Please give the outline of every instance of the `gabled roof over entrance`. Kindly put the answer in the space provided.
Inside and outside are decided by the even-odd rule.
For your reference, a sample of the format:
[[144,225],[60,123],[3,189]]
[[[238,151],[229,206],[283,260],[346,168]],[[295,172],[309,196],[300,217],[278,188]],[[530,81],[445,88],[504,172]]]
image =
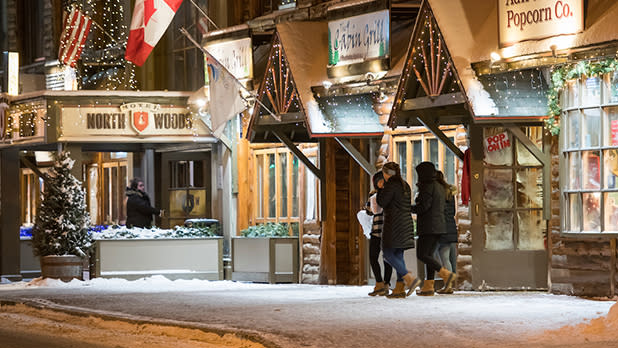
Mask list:
[[[308,119],[306,107],[310,103],[315,103],[310,86],[318,84],[327,79],[326,70],[326,63],[328,62],[327,41],[328,30],[326,22],[285,22],[277,25],[264,77],[258,92],[258,99],[263,105],[256,103],[254,111],[249,125],[247,137],[251,142],[281,142],[272,132],[279,132],[285,135],[294,142],[307,142],[314,141],[311,137],[312,122]],[[274,116],[270,114],[266,108],[273,112]]]
[[467,97],[452,59],[428,1],[424,1],[417,19],[408,49],[408,53],[388,125],[393,128],[400,126],[419,126],[424,125],[423,119],[427,120],[440,125],[468,123],[471,118]]

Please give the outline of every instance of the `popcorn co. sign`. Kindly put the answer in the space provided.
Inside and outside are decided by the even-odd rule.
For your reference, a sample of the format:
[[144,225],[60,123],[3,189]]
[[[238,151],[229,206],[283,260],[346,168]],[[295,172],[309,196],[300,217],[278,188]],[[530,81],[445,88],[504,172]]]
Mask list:
[[499,39],[501,47],[508,46],[521,41],[544,38],[554,36],[581,32],[584,28],[584,15],[583,0],[498,0]]

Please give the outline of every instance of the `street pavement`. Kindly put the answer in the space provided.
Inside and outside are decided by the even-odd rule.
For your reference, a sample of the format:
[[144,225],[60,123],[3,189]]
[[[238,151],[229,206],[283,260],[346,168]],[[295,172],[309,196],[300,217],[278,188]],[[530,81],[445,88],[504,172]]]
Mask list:
[[[437,295],[433,297],[421,297],[413,295],[405,299],[390,299],[366,296],[373,287],[289,285],[260,285],[255,286],[229,287],[224,286],[193,290],[151,289],[147,291],[89,286],[64,288],[35,287],[3,290],[0,284],[0,301],[4,303],[24,303],[34,307],[136,322],[175,325],[218,333],[233,333],[269,347],[370,347],[385,346],[408,347],[575,347],[580,343],[554,345],[543,340],[545,330],[555,330],[566,325],[580,323],[606,314],[615,301],[591,301],[569,296],[556,296],[541,292],[457,292],[452,295]],[[607,345],[607,340],[601,340],[598,346]]]

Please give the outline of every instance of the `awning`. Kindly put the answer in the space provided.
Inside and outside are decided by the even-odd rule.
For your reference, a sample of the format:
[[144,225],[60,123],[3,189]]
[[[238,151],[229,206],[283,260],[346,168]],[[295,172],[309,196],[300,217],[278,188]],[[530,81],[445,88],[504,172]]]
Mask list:
[[325,134],[314,133],[314,136],[322,136],[326,135],[331,136],[342,136],[364,134],[373,134],[378,135],[383,133],[384,128],[379,122],[379,115],[373,110],[373,98],[372,94],[356,94],[358,95],[340,96],[316,97],[316,99],[325,127],[330,131]]
[[307,115],[307,107],[317,107],[317,103],[313,97],[311,86],[317,84],[326,79],[327,47],[328,30],[326,22],[285,22],[277,25],[266,69],[258,93],[258,102],[251,117],[247,134],[248,139],[253,142],[281,142],[274,132],[286,135],[293,142],[308,142],[315,141],[311,136],[311,131],[315,122],[309,119]]
[[388,124],[393,128],[400,126],[427,126],[428,122],[437,125],[464,124],[470,122],[471,115],[467,97],[451,55],[428,2],[424,1],[416,21],[413,33],[409,42],[407,58],[404,64],[403,72],[389,120]]

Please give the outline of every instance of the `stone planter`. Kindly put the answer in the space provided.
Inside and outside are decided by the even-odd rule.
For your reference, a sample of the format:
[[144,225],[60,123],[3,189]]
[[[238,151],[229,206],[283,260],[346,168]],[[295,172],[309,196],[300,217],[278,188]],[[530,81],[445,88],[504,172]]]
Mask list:
[[20,268],[21,276],[26,279],[39,277],[41,274],[41,262],[39,257],[34,255],[33,251],[32,238],[30,237],[20,237]]
[[223,260],[222,256],[223,242],[223,237],[209,237],[207,238],[183,238],[171,239],[167,238],[147,239],[114,239],[96,240],[95,245],[96,252],[95,261],[95,277],[120,278],[131,280],[154,275],[162,275],[169,279],[192,279],[223,280]]
[[51,255],[49,256],[40,257],[41,271],[41,276],[44,278],[50,278],[59,279],[66,282],[76,279],[83,280],[83,258],[73,255]]
[[299,242],[298,237],[232,237],[232,280],[274,283],[298,283],[299,279]]

